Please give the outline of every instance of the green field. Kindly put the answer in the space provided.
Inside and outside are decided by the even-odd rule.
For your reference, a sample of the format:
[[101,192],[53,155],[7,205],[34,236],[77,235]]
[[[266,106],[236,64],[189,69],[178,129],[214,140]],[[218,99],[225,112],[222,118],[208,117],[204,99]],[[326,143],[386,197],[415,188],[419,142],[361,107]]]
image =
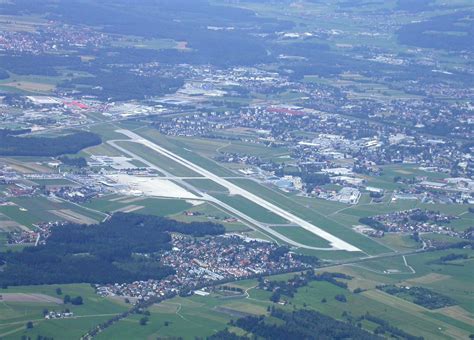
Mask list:
[[100,198],[96,198],[85,204],[86,207],[96,210],[109,213],[123,209],[132,206],[143,207],[135,211],[138,213],[162,216],[166,216],[176,214],[193,206],[184,200],[174,199],[144,198],[140,198],[125,196],[112,195],[110,196],[105,196]]
[[[275,305],[290,311],[301,308],[310,308],[338,319],[345,319],[344,312],[353,317],[358,317],[368,312],[388,321],[392,325],[403,329],[413,335],[422,336],[426,339],[458,339],[466,337],[474,331],[473,326],[465,320],[473,315],[468,313],[458,319],[454,318],[454,312],[461,313],[463,309],[443,310],[429,310],[399,298],[381,292],[375,288],[375,284],[397,282],[401,280],[422,280],[416,285],[426,285],[423,281],[429,272],[439,273],[437,269],[425,263],[431,258],[441,256],[447,252],[434,252],[410,256],[409,264],[415,268],[416,273],[405,273],[397,275],[380,274],[385,270],[400,264],[400,258],[373,260],[365,264],[368,268],[345,266],[323,269],[338,272],[345,272],[355,277],[348,281],[350,290],[338,287],[327,282],[311,282],[308,286],[300,288],[293,298],[283,297],[289,303],[285,306]],[[246,280],[233,283],[232,285],[244,289],[248,289],[249,297],[227,299],[214,293],[206,297],[194,296],[185,298],[177,297],[163,302],[150,308],[150,322],[145,326],[139,326],[140,315],[135,315],[121,321],[99,335],[100,339],[120,338],[137,339],[173,336],[179,336],[185,339],[192,339],[196,336],[205,337],[227,326],[228,321],[237,317],[231,313],[244,313],[257,315],[266,313],[267,307],[273,305],[269,300],[271,293],[253,288],[257,285],[257,280]],[[456,281],[444,282],[452,287],[447,289],[459,289],[460,293],[466,290],[473,291],[469,284],[469,275],[464,274],[461,278],[463,285],[454,285]],[[285,274],[270,277],[271,280],[288,280],[294,274]],[[365,320],[361,325],[368,330],[374,330],[376,325]],[[344,294],[347,299],[346,304],[333,299],[338,294]],[[358,294],[350,292],[358,286],[367,290]],[[375,272],[369,269],[376,267],[381,270]],[[430,288],[438,291],[433,283]],[[468,267],[472,269],[472,260]],[[446,268],[452,274],[452,268]]]
[[[193,339],[197,336],[205,337],[215,333],[215,330],[224,328],[231,317],[213,310],[220,302],[217,298],[211,297],[202,297],[194,296],[189,298],[175,298],[161,303],[151,308],[150,322],[145,326],[139,325],[139,319],[143,316],[139,315],[134,315],[120,322],[109,329],[99,334],[98,339],[141,339],[171,336],[175,337],[180,336],[186,339]],[[165,321],[169,321],[169,325],[165,326]]]
[[[231,153],[246,154],[259,157],[265,160],[272,160],[276,162],[281,159],[280,157],[288,155],[289,153],[288,149],[284,147],[269,147],[263,144],[232,140],[231,141],[216,139],[197,138],[193,137],[189,138],[177,137],[167,137],[172,141],[176,143],[182,143],[195,152],[205,157],[212,158],[224,152]],[[247,137],[256,138],[256,132],[252,130],[248,133],[244,133],[242,137]],[[233,131],[234,135],[239,135],[239,133]]]
[[[352,276],[352,280],[347,281],[350,289],[341,288],[326,282],[311,282],[308,286],[300,288],[293,298],[283,297],[290,304],[274,306],[288,310],[310,308],[338,319],[345,319],[343,313],[356,317],[369,312],[414,335],[423,336],[427,339],[457,339],[466,337],[474,331],[468,320],[472,318],[474,293],[471,285],[474,271],[472,259],[459,261],[454,265],[439,265],[429,262],[451,252],[472,254],[472,250],[448,250],[416,254],[407,257],[408,263],[415,271],[406,270],[390,275],[383,272],[389,269],[407,268],[400,256],[367,261],[359,264],[320,269],[319,271],[343,272]],[[247,290],[250,296],[230,299],[216,293],[206,296],[176,297],[148,308],[151,314],[147,326],[140,326],[139,321],[143,315],[135,314],[115,324],[98,335],[98,339],[140,339],[172,336],[193,339],[197,336],[206,337],[227,326],[230,320],[248,314],[259,315],[267,313],[267,307],[272,305],[269,299],[271,293],[253,288],[257,285],[257,280],[244,280],[230,284]],[[78,318],[46,321],[41,316],[43,308],[53,309],[60,305],[49,303],[0,303],[0,335],[6,339],[16,339],[25,333],[30,336],[43,335],[56,337],[60,334],[69,338],[77,338],[93,326],[124,310],[128,306],[122,302],[98,297],[88,284],[23,287],[11,287],[0,291],[0,293],[40,293],[56,297],[55,289],[60,286],[64,294],[84,296],[86,302],[81,306],[69,306]],[[454,298],[460,305],[450,309],[429,310],[397,297],[381,292],[374,287],[382,283],[392,284],[399,283],[423,286]],[[271,280],[287,280],[294,275],[290,273],[270,277]],[[364,320],[361,326],[372,331],[376,325]],[[338,293],[347,297],[346,304],[333,299]],[[34,325],[33,330],[25,330],[25,323],[33,319]],[[364,288],[364,292],[357,294],[351,292],[356,288]]]
[[197,213],[200,215],[191,216],[187,216],[181,213],[175,214],[170,217],[176,220],[187,222],[206,222],[210,221],[221,224],[224,226],[227,232],[242,232],[251,230],[250,228],[238,220],[234,222],[228,222],[224,220],[231,218],[233,216],[225,212],[210,203],[206,202],[207,203],[200,204],[187,209],[187,211]]
[[276,226],[271,228],[285,236],[297,242],[308,246],[315,247],[321,247],[325,248],[329,247],[329,243],[325,240],[300,227],[296,226]]
[[228,193],[228,190],[224,187],[209,179],[203,179],[186,179],[185,181],[201,191],[208,192]]
[[55,221],[62,219],[64,219],[56,215],[51,211],[64,210],[70,210],[89,219],[97,221],[102,220],[105,215],[95,211],[89,210],[77,205],[64,201],[51,200],[44,197],[19,197],[9,200],[17,205],[11,206],[0,206],[0,213],[2,213],[18,223],[30,227],[36,223],[42,222]]
[[139,203],[139,205],[143,205],[145,207],[136,212],[143,214],[148,214],[160,216],[169,216],[188,209],[193,206],[192,205],[183,200],[171,199],[161,199],[147,198]]
[[[353,316],[363,315],[367,311],[388,321],[392,324],[416,335],[422,335],[427,339],[462,338],[473,332],[474,327],[465,320],[473,317],[472,310],[472,281],[473,263],[464,263],[464,267],[426,265],[428,259],[440,257],[448,252],[435,252],[408,256],[408,264],[414,268],[415,272],[405,271],[395,275],[383,274],[383,271],[397,267],[404,268],[401,257],[389,258],[367,262],[357,266],[343,266],[330,268],[330,271],[341,272],[354,276],[353,280],[347,281],[351,290],[362,288],[368,290],[360,294],[355,294],[325,282],[313,282],[307,287],[302,287],[291,301],[291,308],[313,308],[339,319],[344,311],[348,312]],[[431,311],[417,305],[381,292],[375,289],[375,285],[383,283],[395,283],[402,282],[410,285],[425,286],[436,291],[454,298],[459,302],[461,309],[457,307],[453,311],[461,316],[458,321],[450,311],[440,310]],[[335,294],[344,294],[349,302],[343,303],[333,300]],[[465,273],[458,278],[454,272],[462,269]],[[323,298],[327,299],[327,303],[320,303]],[[251,296],[258,290],[251,290]]]
[[111,145],[102,143],[104,144],[102,144],[85,149],[81,152],[84,152],[91,155],[105,156],[114,157],[118,156],[122,156],[122,152],[112,147]]
[[167,172],[168,172],[175,176],[186,177],[200,177],[202,176],[186,167],[176,162],[169,158],[151,150],[145,146],[140,144],[135,143],[123,142],[117,142],[117,145],[126,149]]
[[284,224],[288,223],[286,220],[279,216],[251,201],[239,195],[234,196],[230,196],[221,194],[213,194],[213,196],[225,203],[237,209],[248,216],[258,221],[263,223],[274,224]]
[[417,249],[421,247],[421,244],[416,242],[411,235],[394,233],[386,233],[383,238],[378,239],[378,241],[393,250],[398,251],[404,251]]
[[[31,286],[11,287],[7,289],[0,289],[0,294],[15,293],[21,293],[28,294],[32,293],[48,295],[52,297],[62,299],[64,295],[77,296],[83,296],[84,304],[79,306],[58,304],[49,302],[9,302],[3,301],[0,305],[0,336],[3,339],[19,339],[23,334],[34,338],[38,335],[48,336],[56,338],[60,335],[63,339],[70,338],[78,338],[85,333],[93,326],[108,319],[112,316],[124,311],[128,308],[120,303],[104,298],[98,297],[90,286],[85,284],[70,284],[66,285]],[[68,307],[73,312],[75,317],[70,319],[49,320],[43,319],[43,310],[47,309],[50,311],[61,311]],[[33,329],[25,330],[25,324],[29,321],[33,321],[34,325]],[[58,286],[62,289],[62,295],[57,295],[55,291]]]
[[33,181],[39,185],[50,186],[71,186],[78,185],[78,184],[69,180],[65,179],[38,179]]
[[[27,211],[23,211],[19,209],[21,208],[17,206],[0,206],[0,212],[4,215],[8,217],[12,220],[22,225],[27,226],[31,226],[35,223],[39,222],[42,219],[39,219],[35,216],[31,214]],[[48,214],[48,218],[44,220],[49,220],[53,218],[53,216],[49,215]]]

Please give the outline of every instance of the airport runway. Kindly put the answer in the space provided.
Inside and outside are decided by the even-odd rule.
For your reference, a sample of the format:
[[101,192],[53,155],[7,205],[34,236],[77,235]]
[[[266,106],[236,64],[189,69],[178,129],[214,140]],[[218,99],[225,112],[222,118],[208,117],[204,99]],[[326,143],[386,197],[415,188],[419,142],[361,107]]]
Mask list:
[[[328,241],[331,247],[325,248],[312,247],[301,245],[280,234],[274,230],[266,226],[261,227],[267,232],[277,237],[290,244],[306,248],[322,250],[343,250],[353,252],[361,251],[360,249],[350,244],[295,215],[232,183],[164,148],[152,142],[129,130],[121,129],[115,131],[129,137],[131,140],[122,140],[128,142],[133,142],[141,144],[162,155],[169,158],[175,162],[182,165],[203,176],[228,189],[231,195],[239,195],[246,198],[290,222],[295,224]],[[254,223],[260,227],[261,223],[258,222],[234,208],[204,193],[204,199],[212,201],[235,214],[239,216],[244,216],[247,221]],[[142,161],[140,157],[121,147],[115,144],[116,141],[109,141],[113,146],[122,151],[132,155],[136,158]],[[146,164],[151,164],[147,161]]]

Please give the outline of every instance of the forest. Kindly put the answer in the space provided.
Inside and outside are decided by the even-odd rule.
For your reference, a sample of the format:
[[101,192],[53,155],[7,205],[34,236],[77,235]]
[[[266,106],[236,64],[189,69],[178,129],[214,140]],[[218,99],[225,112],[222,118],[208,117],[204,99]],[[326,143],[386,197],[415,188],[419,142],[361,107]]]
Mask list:
[[170,248],[171,238],[169,232],[176,232],[197,237],[208,235],[223,234],[225,229],[222,225],[209,222],[184,223],[156,216],[120,213],[116,213],[109,219],[96,225],[90,226],[80,225],[71,223],[54,227],[51,235],[44,244],[36,247],[28,247],[19,252],[8,252],[0,253],[0,261],[5,265],[0,273],[0,285],[4,287],[12,285],[48,284],[71,283],[99,283],[130,282],[137,280],[160,279],[174,273],[173,268],[160,265],[154,257],[137,257],[136,254],[155,254],[159,260],[159,252]]
[[42,55],[41,55],[20,54],[22,55],[10,55],[0,56],[0,64],[4,70],[6,70],[17,75],[30,75],[53,76],[58,76],[59,74],[56,68],[58,67],[62,67],[78,69],[81,65],[81,61],[79,57],[73,56]]
[[94,72],[95,77],[86,77],[76,78],[70,81],[66,81],[60,84],[60,88],[78,90],[84,95],[91,95],[103,100],[117,100],[124,101],[132,99],[143,99],[149,96],[159,96],[174,92],[183,85],[183,80],[178,78],[152,77],[143,77],[132,74],[119,69],[114,69],[110,71],[101,71],[94,68],[90,70]]
[[449,297],[423,287],[403,287],[405,286],[400,287],[393,285],[385,285],[381,286],[377,286],[377,288],[389,294],[411,301],[414,303],[429,309],[435,309],[456,305],[456,301]]
[[0,69],[0,80],[7,79],[10,77],[10,76],[7,71],[6,71],[2,69]]
[[468,18],[472,17],[472,12],[466,11],[460,11],[450,14],[437,16],[424,21],[412,23],[403,26],[397,31],[398,41],[402,44],[427,48],[444,49],[450,51],[457,51],[466,50],[472,52],[474,49],[472,42],[474,38],[474,22]]
[[287,312],[280,309],[273,309],[270,316],[279,322],[272,322],[265,317],[258,317],[250,316],[239,319],[232,324],[257,337],[263,339],[281,340],[292,339],[333,339],[372,340],[381,338],[366,331],[354,325],[340,321],[315,311],[303,309],[291,312]]
[[363,217],[359,219],[359,223],[367,225],[373,228],[374,229],[383,231],[387,231],[387,227],[382,223],[370,217]]
[[54,157],[59,155],[76,153],[87,147],[101,144],[102,141],[99,135],[90,132],[82,131],[75,131],[68,134],[55,137],[43,137],[39,136],[25,137],[19,135],[28,132],[23,130],[21,132],[8,130],[0,130],[0,155],[5,156],[50,156]]
[[60,161],[65,165],[80,168],[85,168],[87,165],[87,160],[83,157],[74,157],[62,156],[57,159]]

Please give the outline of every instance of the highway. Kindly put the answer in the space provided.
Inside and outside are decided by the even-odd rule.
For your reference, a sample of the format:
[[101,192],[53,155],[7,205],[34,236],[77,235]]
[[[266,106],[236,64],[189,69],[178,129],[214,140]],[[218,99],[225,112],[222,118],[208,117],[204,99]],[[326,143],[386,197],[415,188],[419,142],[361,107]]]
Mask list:
[[[141,144],[163,156],[167,157],[179,164],[186,167],[212,181],[228,189],[231,195],[240,195],[290,222],[295,224],[328,241],[331,247],[327,248],[321,248],[304,246],[308,248],[322,250],[343,250],[351,252],[360,252],[360,249],[293,214],[238,186],[232,183],[164,148],[152,142],[129,130],[121,129],[115,131],[129,137],[131,140],[122,140],[128,142],[133,142]],[[238,210],[224,203],[209,195],[202,193],[204,199],[214,202],[229,211],[242,218],[263,228],[267,232],[279,238],[288,243],[296,246],[294,241],[278,233],[274,230],[247,216]],[[109,141],[108,143],[120,150],[129,154],[143,162],[143,159],[129,151],[117,145],[115,141]],[[197,191],[194,187],[192,191]],[[297,246],[303,246],[299,243]],[[189,187],[188,183],[185,187]],[[147,162],[144,164],[151,164]],[[164,174],[169,176],[171,174]]]

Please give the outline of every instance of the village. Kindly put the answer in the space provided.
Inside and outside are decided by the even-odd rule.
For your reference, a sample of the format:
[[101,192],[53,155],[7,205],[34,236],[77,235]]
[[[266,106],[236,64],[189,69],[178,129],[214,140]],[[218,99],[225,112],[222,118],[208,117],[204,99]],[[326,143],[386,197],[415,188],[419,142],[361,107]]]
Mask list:
[[[176,274],[162,280],[152,280],[129,283],[118,283],[106,285],[96,285],[96,291],[101,296],[117,296],[127,298],[131,301],[146,301],[153,297],[174,294],[186,295],[194,293],[205,295],[206,288],[212,285],[264,275],[288,272],[311,267],[301,261],[297,255],[282,250],[274,243],[251,239],[236,235],[230,235],[207,238],[200,240],[178,235],[172,235],[172,249],[163,253],[160,258],[160,263],[175,268]],[[141,254],[140,256],[152,256],[149,254]]]

